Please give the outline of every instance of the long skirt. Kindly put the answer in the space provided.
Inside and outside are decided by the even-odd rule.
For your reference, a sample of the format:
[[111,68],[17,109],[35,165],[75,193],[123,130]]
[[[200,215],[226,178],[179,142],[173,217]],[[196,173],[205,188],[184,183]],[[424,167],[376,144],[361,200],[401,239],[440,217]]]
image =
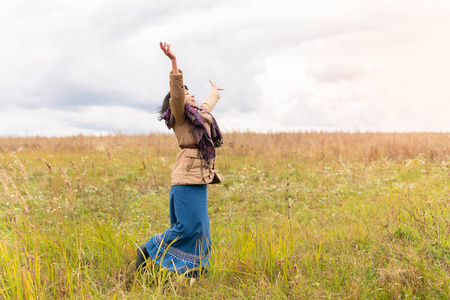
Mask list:
[[210,239],[210,226],[207,208],[207,184],[203,185],[175,185],[171,187],[170,198],[170,217],[171,227],[164,232],[154,236],[145,244],[150,257],[157,264],[171,271],[175,271],[180,274],[195,268],[209,268],[210,250],[211,250]]

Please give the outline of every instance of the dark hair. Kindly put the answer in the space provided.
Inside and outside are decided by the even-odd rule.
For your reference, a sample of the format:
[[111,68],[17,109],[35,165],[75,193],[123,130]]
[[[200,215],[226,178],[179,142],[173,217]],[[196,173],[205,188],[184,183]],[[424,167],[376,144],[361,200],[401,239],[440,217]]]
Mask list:
[[[170,90],[167,95],[166,95],[160,108],[159,109],[158,113],[159,113],[158,119],[160,122],[163,118],[164,113],[165,113],[170,106],[170,104],[169,102],[171,97]],[[185,84],[184,87],[187,90],[189,90],[187,86]]]

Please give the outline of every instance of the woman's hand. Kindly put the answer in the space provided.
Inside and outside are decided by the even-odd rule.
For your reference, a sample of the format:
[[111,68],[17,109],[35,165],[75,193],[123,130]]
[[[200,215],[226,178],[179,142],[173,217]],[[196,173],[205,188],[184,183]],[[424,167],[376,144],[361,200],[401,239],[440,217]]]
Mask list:
[[168,56],[171,60],[175,60],[176,58],[175,54],[173,52],[170,48],[170,44],[160,42],[160,46],[166,56]]
[[224,89],[216,85],[216,83],[215,83],[210,80],[209,81],[212,87],[213,92],[214,91],[220,91],[224,90]]

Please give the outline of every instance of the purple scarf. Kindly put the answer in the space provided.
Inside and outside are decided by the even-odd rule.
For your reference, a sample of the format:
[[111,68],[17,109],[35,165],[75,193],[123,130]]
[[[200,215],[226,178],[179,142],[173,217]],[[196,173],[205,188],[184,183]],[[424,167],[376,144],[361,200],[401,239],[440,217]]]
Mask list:
[[[212,124],[210,128],[211,135],[208,131],[203,117],[200,113],[200,109],[193,107],[186,102],[185,111],[186,117],[189,122],[192,132],[200,151],[205,159],[215,159],[215,148],[222,146],[223,142],[222,134],[216,121],[214,117],[208,112],[207,112],[212,118]],[[173,128],[175,120],[171,111],[170,106],[161,118],[165,120],[166,125],[169,129]]]

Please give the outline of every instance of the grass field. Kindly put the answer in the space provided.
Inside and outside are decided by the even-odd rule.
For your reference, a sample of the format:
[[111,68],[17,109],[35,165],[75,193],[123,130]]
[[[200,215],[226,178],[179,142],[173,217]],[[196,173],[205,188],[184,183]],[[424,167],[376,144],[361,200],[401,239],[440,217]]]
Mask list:
[[151,267],[142,275],[135,274],[136,246],[169,227],[168,200],[171,168],[178,150],[174,136],[158,134],[126,136],[47,138],[42,137],[0,138],[0,299],[153,299],[175,298],[198,299],[284,299],[450,299],[450,133],[283,133],[263,134],[234,132],[225,134],[223,147],[219,149],[216,165],[223,179],[223,184],[208,187],[208,203],[212,234],[213,258],[208,276],[193,280]]

